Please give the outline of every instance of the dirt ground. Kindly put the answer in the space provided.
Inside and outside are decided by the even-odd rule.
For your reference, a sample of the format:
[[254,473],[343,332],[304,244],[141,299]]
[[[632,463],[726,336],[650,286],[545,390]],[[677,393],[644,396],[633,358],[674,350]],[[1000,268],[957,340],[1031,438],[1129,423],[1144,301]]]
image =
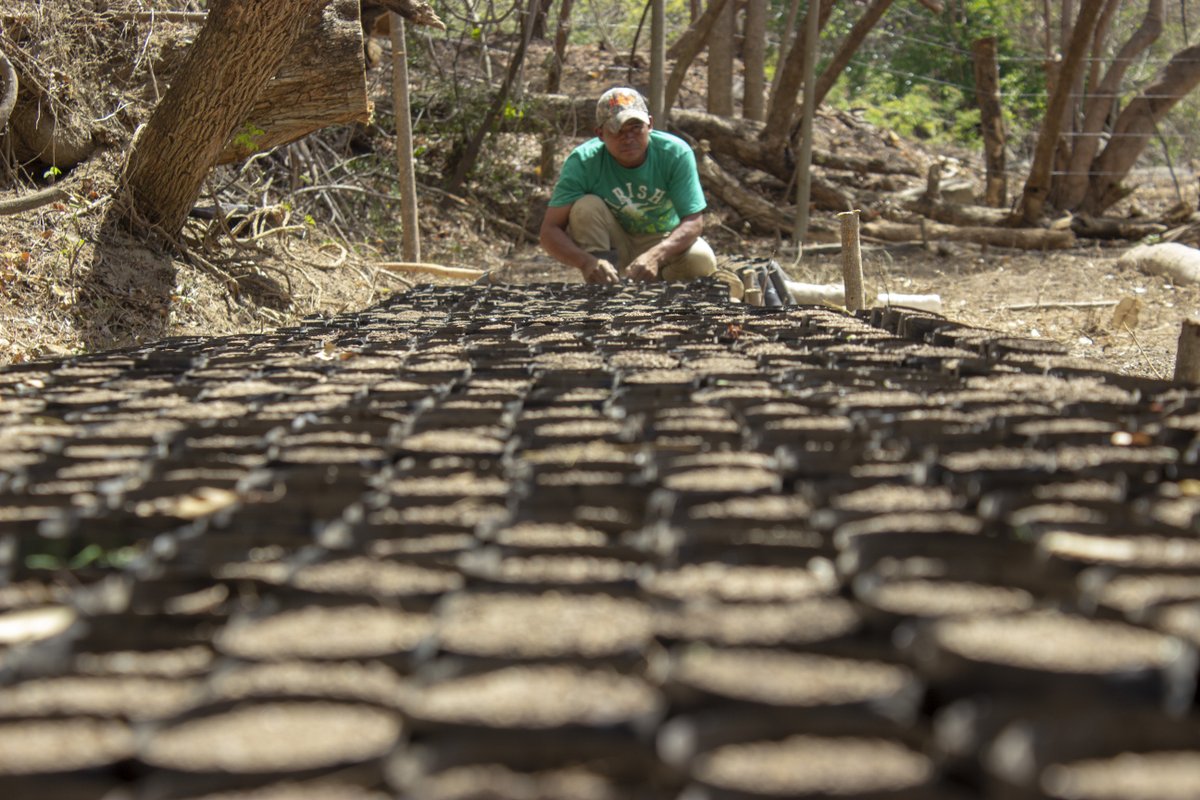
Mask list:
[[[70,174],[71,200],[0,218],[0,365],[79,353],[175,335],[212,335],[264,331],[314,313],[337,313],[364,308],[428,276],[398,275],[378,265],[400,256],[368,233],[352,243],[317,224],[277,219],[252,241],[232,242],[210,223],[193,222],[185,232],[192,245],[184,255],[153,253],[136,242],[96,243],[106,201],[114,186],[123,151],[112,147]],[[939,295],[946,317],[1019,335],[1052,339],[1116,372],[1170,378],[1180,323],[1200,308],[1200,290],[1119,268],[1115,261],[1132,243],[1105,246],[1086,244],[1072,250],[1043,253],[982,248],[972,244],[886,245],[864,240],[863,255],[869,298],[880,292]],[[510,218],[500,228],[488,223],[488,184],[471,186],[471,202],[452,202],[425,180],[420,186],[423,262],[484,269],[509,282],[577,281],[578,275],[548,259],[531,240],[536,203],[521,203],[523,219]],[[706,217],[706,236],[720,256],[773,256],[798,281],[827,284],[840,279],[840,256],[825,247],[798,260],[789,240],[745,237],[736,215],[714,200]],[[862,157],[894,157],[898,151],[921,167],[946,154],[862,124],[845,129],[845,114],[819,117],[816,147]],[[563,92],[587,98],[628,77],[612,53],[583,45],[573,49]],[[1179,200],[1171,183],[1160,176],[1140,189],[1115,212],[1132,214],[1137,203],[1151,217]],[[694,66],[679,98],[680,107],[703,108],[703,62]],[[953,153],[958,180],[982,186],[978,154]],[[367,75],[378,110],[391,106],[386,68],[378,67]],[[1114,307],[1125,298],[1136,302],[1138,314],[1114,325]],[[859,194],[851,188],[845,191],[866,210],[885,199],[879,190]],[[547,43],[536,43],[529,64],[545,64]],[[512,165],[518,175],[531,175],[536,160]],[[36,187],[9,184],[4,194],[21,195]],[[834,211],[817,209],[813,219],[832,223]],[[562,138],[562,156],[581,139]],[[549,189],[542,187],[529,193],[543,202]],[[416,75],[413,94],[421,93],[421,75]]]

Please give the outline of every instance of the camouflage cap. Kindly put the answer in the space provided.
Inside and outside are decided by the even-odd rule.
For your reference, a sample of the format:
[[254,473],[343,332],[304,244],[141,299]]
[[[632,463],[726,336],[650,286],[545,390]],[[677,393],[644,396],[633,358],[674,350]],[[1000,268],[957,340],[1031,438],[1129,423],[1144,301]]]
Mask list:
[[618,87],[606,91],[598,100],[596,110],[596,122],[598,127],[606,127],[610,132],[617,133],[625,122],[631,119],[637,119],[646,124],[650,124],[650,116],[644,99],[637,89]]

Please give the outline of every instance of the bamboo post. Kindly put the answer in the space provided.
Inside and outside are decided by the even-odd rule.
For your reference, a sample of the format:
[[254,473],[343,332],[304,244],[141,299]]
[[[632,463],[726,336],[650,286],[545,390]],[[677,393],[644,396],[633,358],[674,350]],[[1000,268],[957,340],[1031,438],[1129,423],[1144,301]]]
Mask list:
[[418,200],[416,189],[415,169],[412,140],[412,128],[409,89],[408,69],[404,18],[391,11],[391,36],[393,51],[393,101],[396,126],[396,140],[395,145],[401,202],[402,236],[402,254],[405,261],[415,262],[421,259]]
[[837,213],[841,227],[841,239],[842,267],[846,309],[853,312],[863,309],[865,305],[860,238],[860,210],[855,210]]
[[1179,383],[1200,384],[1200,319],[1192,318],[1183,321],[1179,338],[1175,364],[1174,381]]
[[666,57],[665,34],[665,0],[653,0],[651,8],[651,48],[649,111],[653,120],[662,120],[661,126],[665,131],[667,123],[667,116],[664,108],[665,94],[665,69]]
[[810,2],[806,20],[804,43],[803,87],[800,152],[797,159],[796,216],[793,234],[796,250],[795,264],[799,265],[802,258],[804,241],[807,235],[809,223],[809,204],[811,197],[811,179],[812,145],[815,111],[815,67],[820,25],[818,6]]

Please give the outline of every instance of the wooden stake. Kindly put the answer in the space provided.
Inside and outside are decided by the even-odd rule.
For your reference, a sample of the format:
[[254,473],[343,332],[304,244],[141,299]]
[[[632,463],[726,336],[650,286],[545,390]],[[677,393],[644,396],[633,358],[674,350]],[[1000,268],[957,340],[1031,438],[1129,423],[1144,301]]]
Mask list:
[[1200,319],[1192,318],[1183,321],[1178,343],[1174,376],[1174,381],[1181,383],[1194,384],[1200,383]]
[[842,262],[843,281],[845,289],[845,306],[851,312],[862,310],[865,306],[859,226],[860,218],[860,211],[856,209],[836,214],[841,224]]
[[429,274],[445,278],[454,278],[472,280],[482,277],[485,272],[481,270],[445,266],[436,264],[415,262],[380,262],[374,265],[380,269],[391,272],[415,272]]
[[392,10],[390,19],[392,50],[393,106],[396,125],[395,149],[398,168],[398,183],[401,199],[402,254],[406,262],[420,262],[421,256],[418,199],[416,185],[414,157],[405,23],[403,17]]

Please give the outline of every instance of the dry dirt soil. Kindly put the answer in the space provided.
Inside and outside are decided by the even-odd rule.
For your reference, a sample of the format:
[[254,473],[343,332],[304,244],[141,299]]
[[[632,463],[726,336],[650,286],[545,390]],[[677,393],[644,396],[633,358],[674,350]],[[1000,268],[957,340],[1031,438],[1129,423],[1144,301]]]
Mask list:
[[[414,274],[398,276],[377,264],[400,258],[393,245],[368,236],[350,242],[331,230],[292,218],[280,205],[257,239],[233,243],[210,223],[194,223],[188,233],[192,246],[186,256],[153,252],[133,241],[96,244],[96,235],[123,153],[114,146],[68,176],[72,200],[0,219],[0,364],[78,353],[173,335],[214,335],[267,330],[313,313],[335,313],[364,308],[418,280],[437,280]],[[1034,252],[982,248],[973,244],[885,245],[864,240],[863,255],[869,293],[937,294],[949,318],[1024,336],[1051,338],[1117,372],[1169,378],[1180,324],[1200,306],[1200,290],[1120,268],[1116,258],[1133,244],[1085,244],[1068,251]],[[489,270],[508,282],[577,281],[578,275],[546,258],[531,239],[548,189],[538,188],[519,219],[489,225],[486,184],[474,184],[466,199],[451,202],[435,187],[421,185],[422,261]],[[840,255],[825,249],[807,252],[798,262],[790,241],[748,237],[735,214],[714,201],[706,218],[706,235],[722,257],[773,256],[797,280],[821,284],[840,280]],[[616,56],[595,46],[572,47],[564,93],[586,98],[628,78]],[[820,120],[816,145],[843,154],[891,157],[897,149],[896,136],[861,123],[847,136],[844,115],[825,113]],[[900,148],[917,163],[925,165],[950,154],[954,178],[976,188],[982,186],[979,155],[901,143]],[[1116,213],[1155,215],[1181,199],[1168,176],[1144,184]],[[703,108],[703,63],[698,63],[680,95],[682,107]],[[378,109],[391,105],[386,67],[377,67],[367,76]],[[510,150],[529,161],[512,165],[520,175],[532,175],[538,143],[532,138]],[[1129,297],[1139,312],[1114,323],[1114,307]],[[17,196],[37,188],[10,179],[4,193]],[[877,192],[860,195],[846,190],[867,209],[881,197]],[[544,64],[547,45],[538,44],[528,63]],[[831,222],[835,212],[818,208],[813,220]],[[582,139],[564,137],[559,146],[562,155]],[[1195,204],[1195,182],[1186,185],[1184,200]],[[423,92],[421,75],[415,75],[413,95]],[[533,73],[527,79],[536,91],[540,79]],[[1023,176],[1013,175],[1009,186],[1019,187]]]

